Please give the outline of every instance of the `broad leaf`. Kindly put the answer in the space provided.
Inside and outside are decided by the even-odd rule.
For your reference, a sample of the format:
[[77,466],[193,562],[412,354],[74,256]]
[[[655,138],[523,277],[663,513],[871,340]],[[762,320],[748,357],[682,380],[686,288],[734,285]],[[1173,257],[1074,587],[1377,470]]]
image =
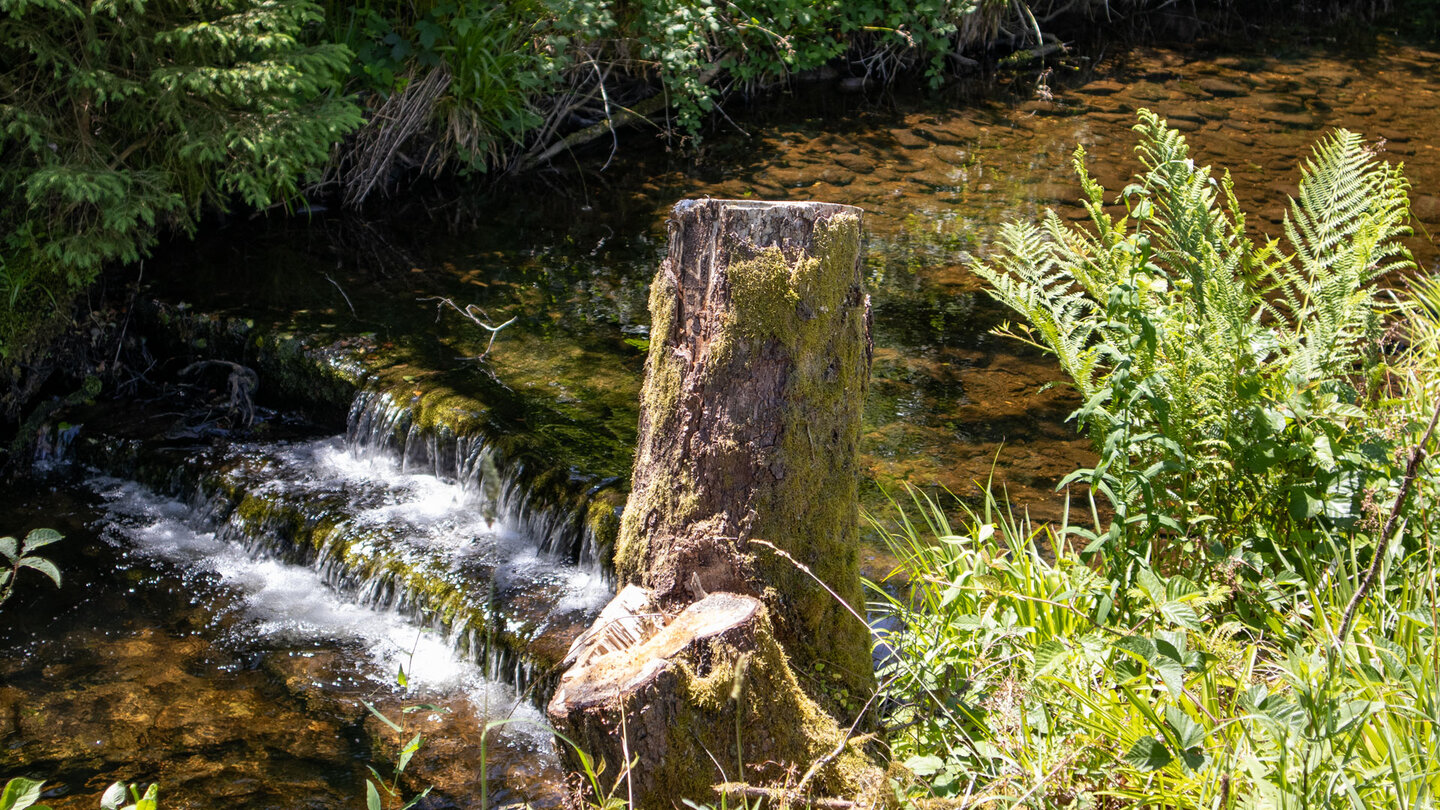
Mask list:
[[1203,743],[1206,736],[1204,729],[1198,724],[1185,712],[1177,706],[1168,706],[1165,711],[1165,719],[1167,724],[1175,734],[1178,742],[1178,746],[1182,751],[1197,747]]
[[47,559],[39,557],[25,557],[20,559],[18,565],[21,567],[27,567],[38,571],[49,577],[57,587],[61,587],[61,574],[57,567]]
[[115,782],[108,787],[102,795],[101,800],[101,806],[102,810],[118,810],[123,804],[126,798],[126,788],[124,783],[120,782]]
[[1062,661],[1068,652],[1064,644],[1053,638],[1038,645],[1034,652],[1034,664],[1036,674],[1042,674],[1058,661]]
[[417,733],[404,747],[401,751],[399,755],[396,767],[397,773],[404,771],[413,756],[421,747],[423,743],[422,735]]
[[1157,650],[1155,644],[1149,639],[1141,636],[1133,635],[1120,638],[1113,644],[1113,648],[1124,652],[1144,663],[1148,663],[1157,656]]
[[1181,664],[1171,659],[1159,655],[1151,664],[1161,678],[1172,697],[1178,698],[1183,692],[1184,686],[1184,669]]
[[38,800],[42,791],[43,782],[22,777],[16,777],[9,780],[0,794],[0,810],[20,810],[33,807]]
[[27,554],[39,548],[62,540],[63,536],[58,531],[48,528],[37,528],[28,533],[22,545],[22,554]]
[[1137,741],[1135,745],[1124,755],[1123,760],[1137,769],[1146,772],[1157,770],[1166,766],[1174,759],[1162,741],[1153,736],[1146,736]]
[[940,771],[944,764],[943,760],[933,755],[918,755],[911,757],[904,762],[904,767],[922,778],[930,776]]

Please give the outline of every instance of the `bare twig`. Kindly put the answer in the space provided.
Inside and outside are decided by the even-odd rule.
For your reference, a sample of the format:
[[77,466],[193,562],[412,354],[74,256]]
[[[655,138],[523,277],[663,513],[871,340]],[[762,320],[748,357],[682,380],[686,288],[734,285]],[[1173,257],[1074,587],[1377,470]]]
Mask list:
[[480,327],[490,332],[490,339],[485,350],[474,360],[482,360],[488,355],[498,333],[518,320],[518,315],[497,326],[493,326],[481,319],[488,316],[483,309],[474,304],[469,304],[462,308],[451,299],[447,297],[434,296],[417,299],[421,301],[437,301],[437,320],[440,309],[447,306]]
[[1427,456],[1426,446],[1440,421],[1440,402],[1437,402],[1435,410],[1422,437],[1410,450],[1405,472],[1393,506],[1378,539],[1370,566],[1345,609],[1341,625],[1335,641],[1334,651],[1338,653],[1345,643],[1359,607],[1374,585],[1387,552],[1390,541],[1421,465]]
[[327,273],[324,276],[340,293],[347,304],[353,316],[358,318],[358,315],[353,304],[346,293],[340,285]]
[[208,359],[191,363],[179,372],[180,376],[188,376],[206,367],[216,366],[229,369],[230,373],[227,381],[229,394],[228,409],[240,417],[244,426],[248,427],[253,423],[255,412],[253,397],[259,386],[259,376],[253,369],[230,361]]

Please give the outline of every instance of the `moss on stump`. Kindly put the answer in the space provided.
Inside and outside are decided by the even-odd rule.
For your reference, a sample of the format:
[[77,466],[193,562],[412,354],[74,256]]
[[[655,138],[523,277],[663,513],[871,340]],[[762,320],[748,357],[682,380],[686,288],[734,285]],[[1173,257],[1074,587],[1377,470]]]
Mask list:
[[604,763],[607,780],[615,778],[630,760],[629,788],[639,809],[679,807],[681,799],[716,801],[715,786],[726,781],[793,786],[814,763],[820,763],[804,787],[813,795],[854,795],[873,790],[881,775],[856,748],[845,743],[843,731],[799,686],[774,635],[765,606],[754,597],[717,592],[695,602],[650,637],[628,647],[595,655],[580,654],[580,663],[563,676],[548,711],[555,728],[596,761]]
[[[621,521],[614,560],[619,579],[653,589],[661,606],[674,611],[708,591],[754,594],[768,606],[777,638],[812,696],[843,713],[858,708],[873,686],[868,628],[851,613],[864,611],[858,571],[858,443],[871,354],[868,299],[861,286],[860,209],[832,204],[707,200],[679,202],[672,213],[669,252],[651,288],[652,327],[632,492]],[[849,608],[794,564],[757,540],[773,544],[813,571]]]

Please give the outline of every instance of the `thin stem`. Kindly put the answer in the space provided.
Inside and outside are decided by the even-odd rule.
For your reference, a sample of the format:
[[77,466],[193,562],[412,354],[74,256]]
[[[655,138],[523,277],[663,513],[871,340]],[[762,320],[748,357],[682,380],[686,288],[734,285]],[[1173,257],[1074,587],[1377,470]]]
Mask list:
[[1440,420],[1440,402],[1437,403],[1429,424],[1419,441],[1411,448],[1404,476],[1393,506],[1379,536],[1370,566],[1345,610],[1333,651],[1338,654],[1343,648],[1360,604],[1372,589],[1381,568],[1398,521],[1421,465],[1427,456],[1426,447]]

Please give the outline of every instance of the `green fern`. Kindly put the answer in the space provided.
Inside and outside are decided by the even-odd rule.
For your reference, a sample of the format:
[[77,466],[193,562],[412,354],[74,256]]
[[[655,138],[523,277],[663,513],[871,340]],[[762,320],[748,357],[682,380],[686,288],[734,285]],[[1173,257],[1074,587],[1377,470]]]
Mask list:
[[1371,445],[1379,439],[1380,415],[1361,407],[1358,382],[1379,360],[1375,346],[1384,311],[1374,281],[1414,266],[1399,237],[1408,234],[1408,186],[1399,168],[1379,162],[1357,135],[1341,130],[1320,143],[1302,169],[1300,192],[1284,222],[1286,241],[1249,239],[1230,176],[1196,165],[1183,136],[1150,111],[1140,111],[1137,152],[1144,170],[1114,201],[1126,207],[1118,220],[1105,209],[1104,191],[1085,170],[1083,149],[1074,157],[1090,228],[1070,227],[1050,211],[1040,225],[1006,225],[996,258],[976,270],[992,287],[991,293],[1026,322],[1000,331],[1052,352],[1085,403],[1073,416],[1094,442],[1100,463],[1067,479],[1084,481],[1113,504],[1116,519],[1088,533],[1089,550],[1126,564],[1208,565],[1229,558],[1253,562],[1266,532],[1303,532],[1309,521],[1354,522],[1364,492],[1385,488],[1396,473]]

